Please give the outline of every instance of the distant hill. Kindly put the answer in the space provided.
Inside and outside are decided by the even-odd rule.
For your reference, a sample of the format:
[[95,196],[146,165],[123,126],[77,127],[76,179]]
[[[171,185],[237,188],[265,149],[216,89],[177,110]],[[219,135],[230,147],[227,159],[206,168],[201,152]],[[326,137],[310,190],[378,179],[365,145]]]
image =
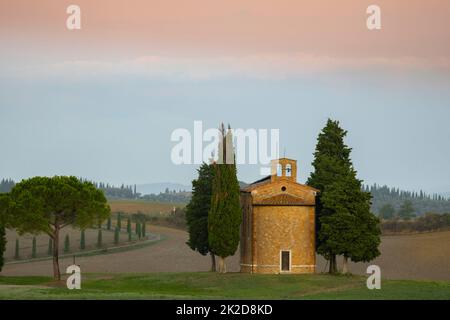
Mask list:
[[154,194],[165,193],[167,190],[171,192],[175,190],[176,192],[185,191],[190,192],[192,188],[190,186],[177,183],[166,182],[163,182],[159,183],[154,183],[140,184],[136,185],[137,192],[143,195]]

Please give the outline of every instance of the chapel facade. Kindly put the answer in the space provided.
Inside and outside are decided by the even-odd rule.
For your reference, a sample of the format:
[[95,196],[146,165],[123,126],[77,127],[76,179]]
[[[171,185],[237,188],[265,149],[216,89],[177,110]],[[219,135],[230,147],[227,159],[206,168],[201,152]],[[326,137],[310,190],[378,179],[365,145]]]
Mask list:
[[240,245],[241,253],[240,264],[241,272],[250,273],[278,274],[289,273],[314,273],[316,266],[315,243],[315,210],[317,189],[301,184],[297,182],[297,161],[290,159],[283,158],[272,161],[271,175],[255,182],[241,189],[241,204],[243,215],[243,221],[241,227],[241,240]]

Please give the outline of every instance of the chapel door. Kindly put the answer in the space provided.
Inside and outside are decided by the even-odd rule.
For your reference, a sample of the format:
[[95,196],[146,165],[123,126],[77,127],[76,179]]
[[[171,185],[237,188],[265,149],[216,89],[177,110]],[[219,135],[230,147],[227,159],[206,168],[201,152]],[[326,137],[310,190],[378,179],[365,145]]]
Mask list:
[[291,259],[290,255],[290,251],[281,251],[281,271],[285,272],[289,272],[290,271]]

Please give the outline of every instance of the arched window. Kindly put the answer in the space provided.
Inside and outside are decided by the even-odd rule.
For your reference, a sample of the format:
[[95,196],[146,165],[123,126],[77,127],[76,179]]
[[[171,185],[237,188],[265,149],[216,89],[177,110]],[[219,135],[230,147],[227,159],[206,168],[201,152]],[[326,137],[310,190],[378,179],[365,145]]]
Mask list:
[[283,169],[281,164],[279,162],[277,165],[277,176],[282,176],[283,174]]
[[287,164],[286,167],[286,175],[287,177],[291,177],[292,175],[292,168],[291,164]]

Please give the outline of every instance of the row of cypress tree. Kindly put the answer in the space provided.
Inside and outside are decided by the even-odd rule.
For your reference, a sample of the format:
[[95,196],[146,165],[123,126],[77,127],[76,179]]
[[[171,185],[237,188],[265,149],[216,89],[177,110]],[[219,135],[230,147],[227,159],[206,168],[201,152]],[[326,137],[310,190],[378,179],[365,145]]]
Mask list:
[[[143,223],[136,223],[136,233],[139,239],[146,236],[145,222]],[[82,228],[80,236],[80,244],[79,248],[83,251],[86,247],[86,241],[85,230]],[[64,246],[63,250],[65,254],[70,252],[70,238],[67,233],[64,239]],[[37,246],[36,237],[32,237],[32,252],[31,257],[36,259],[37,255]],[[0,245],[6,246],[5,232],[5,228],[0,227]],[[15,248],[15,259],[20,259],[20,246],[19,239],[16,239]],[[100,228],[98,232],[97,243],[97,247],[100,248],[102,247],[102,232]],[[116,226],[114,236],[114,243],[117,245],[119,242],[119,238],[120,230]],[[53,249],[53,242],[51,238],[49,238],[48,247],[48,255],[52,255]],[[127,230],[129,235],[128,240],[131,241],[131,220],[129,217],[127,225]],[[3,263],[3,254],[0,258],[0,263]]]

